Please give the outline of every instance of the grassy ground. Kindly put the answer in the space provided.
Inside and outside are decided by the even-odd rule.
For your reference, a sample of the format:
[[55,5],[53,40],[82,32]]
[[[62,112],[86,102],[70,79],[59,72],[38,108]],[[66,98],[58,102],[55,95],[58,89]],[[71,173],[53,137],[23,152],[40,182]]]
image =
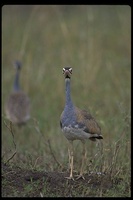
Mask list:
[[[130,128],[131,114],[130,116],[131,104],[131,8],[127,6],[22,6],[11,6],[4,6],[2,9],[2,159],[3,165],[2,196],[62,196],[123,197],[130,197],[130,166],[131,162],[130,147],[131,147],[130,140],[131,133]],[[68,170],[68,154],[67,150],[68,144],[66,139],[62,133],[59,125],[60,115],[64,107],[65,100],[64,83],[64,78],[62,74],[62,68],[66,66],[71,66],[73,70],[71,85],[72,99],[76,106],[89,110],[99,123],[101,127],[104,139],[102,144],[86,141],[88,151],[85,169],[85,174],[86,180],[81,180],[73,182],[67,181],[64,177]],[[10,129],[9,122],[5,117],[4,106],[6,99],[11,91],[14,77],[14,69],[12,63],[17,59],[21,60],[23,65],[20,81],[22,89],[28,94],[31,100],[31,118],[27,125],[21,128],[13,126],[13,133]],[[74,165],[75,174],[80,168],[82,150],[80,141],[75,141],[74,145],[75,150]],[[31,173],[39,178],[34,180],[28,179],[22,179]],[[100,179],[97,172],[101,172]]]

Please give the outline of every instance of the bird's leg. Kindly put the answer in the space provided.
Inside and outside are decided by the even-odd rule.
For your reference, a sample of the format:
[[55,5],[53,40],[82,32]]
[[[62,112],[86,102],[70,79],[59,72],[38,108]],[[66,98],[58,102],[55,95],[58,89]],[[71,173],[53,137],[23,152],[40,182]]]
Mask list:
[[74,180],[73,175],[73,141],[69,141],[69,149],[68,154],[69,152],[69,157],[70,171],[70,176],[65,178]]
[[83,170],[84,164],[86,157],[86,152],[87,154],[86,150],[85,141],[84,140],[82,141],[83,147],[82,158],[82,162],[81,166],[80,173],[77,177],[76,179],[82,178],[85,179],[83,175]]
[[68,148],[68,152],[69,160],[69,167],[71,164],[71,159],[70,148]]

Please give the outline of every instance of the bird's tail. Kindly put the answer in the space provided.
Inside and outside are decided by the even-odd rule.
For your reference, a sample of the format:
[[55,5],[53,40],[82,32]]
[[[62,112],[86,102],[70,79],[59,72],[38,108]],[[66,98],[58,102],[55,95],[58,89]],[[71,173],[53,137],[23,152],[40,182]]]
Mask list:
[[97,140],[95,139],[103,139],[103,136],[101,135],[96,135],[98,136],[93,136],[89,138],[90,140],[95,141]]

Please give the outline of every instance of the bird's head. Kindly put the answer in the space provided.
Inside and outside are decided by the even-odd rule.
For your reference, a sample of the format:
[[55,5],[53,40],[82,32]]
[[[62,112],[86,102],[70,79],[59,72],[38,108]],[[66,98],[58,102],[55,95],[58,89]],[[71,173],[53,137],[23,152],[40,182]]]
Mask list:
[[22,65],[20,61],[16,60],[14,63],[14,65],[15,69],[20,70],[21,69],[21,65]]
[[72,73],[72,68],[70,67],[67,67],[63,68],[63,73],[65,77],[65,78],[69,78],[70,80]]

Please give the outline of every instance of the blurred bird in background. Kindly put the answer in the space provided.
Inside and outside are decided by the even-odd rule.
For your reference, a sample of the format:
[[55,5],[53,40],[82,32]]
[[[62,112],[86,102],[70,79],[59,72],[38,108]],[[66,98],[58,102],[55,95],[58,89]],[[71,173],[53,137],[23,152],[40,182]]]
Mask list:
[[25,124],[30,118],[30,100],[26,93],[25,92],[21,90],[19,82],[20,71],[22,66],[20,61],[15,61],[14,65],[16,72],[14,80],[13,89],[13,90],[9,96],[6,102],[5,107],[5,111],[7,119],[9,119],[12,123],[20,126],[21,125]]

